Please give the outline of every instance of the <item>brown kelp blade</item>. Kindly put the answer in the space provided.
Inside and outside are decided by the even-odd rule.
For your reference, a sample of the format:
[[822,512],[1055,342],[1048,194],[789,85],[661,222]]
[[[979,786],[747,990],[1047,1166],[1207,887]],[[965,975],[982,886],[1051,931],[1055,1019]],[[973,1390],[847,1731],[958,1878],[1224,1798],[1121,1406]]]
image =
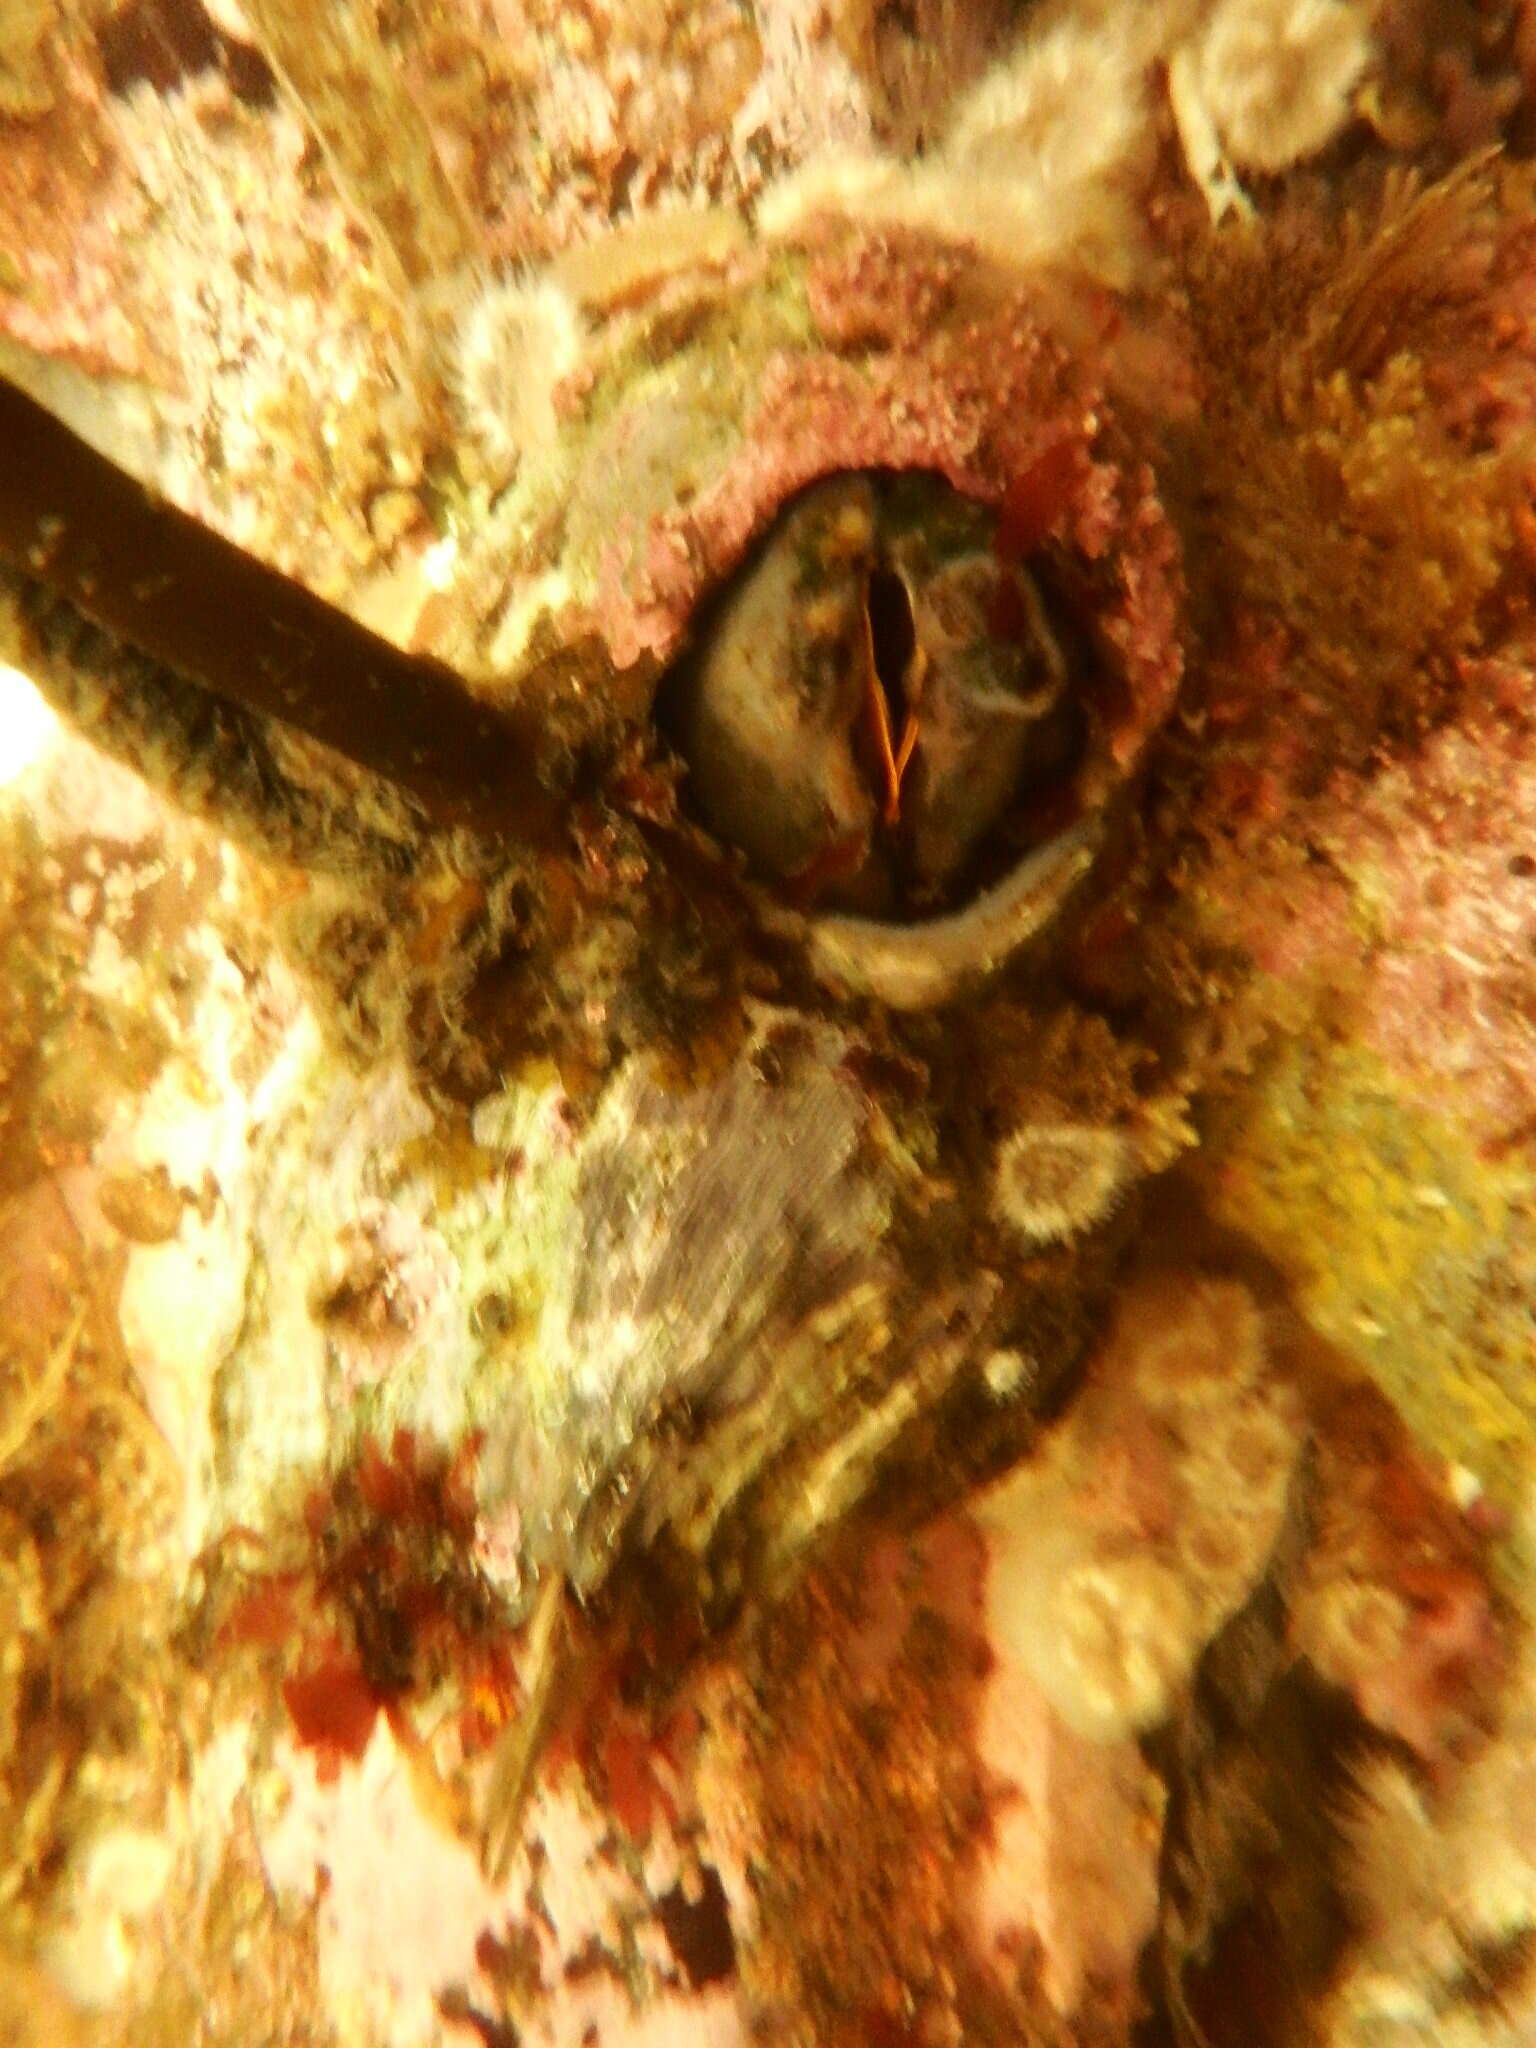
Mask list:
[[227,701],[285,722],[409,791],[433,814],[533,836],[549,824],[555,802],[538,778],[530,722],[475,702],[460,675],[433,659],[407,653],[147,490],[18,390],[0,379],[0,563],[127,645]]

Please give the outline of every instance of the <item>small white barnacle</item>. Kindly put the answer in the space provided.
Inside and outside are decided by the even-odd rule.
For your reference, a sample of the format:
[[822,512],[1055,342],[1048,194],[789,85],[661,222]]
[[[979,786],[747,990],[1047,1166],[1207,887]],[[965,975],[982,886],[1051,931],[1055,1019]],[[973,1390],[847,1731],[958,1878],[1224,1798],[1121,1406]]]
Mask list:
[[578,305],[563,287],[545,274],[522,274],[490,282],[473,293],[454,324],[450,339],[450,380],[467,431],[497,475],[509,477],[522,461],[540,456],[553,445],[559,428],[554,393],[576,366],[582,351],[583,323]]
[[994,1172],[993,1208],[1000,1221],[1033,1244],[1060,1242],[1096,1225],[1111,1212],[1132,1176],[1136,1159],[1131,1144],[1118,1130],[1075,1121],[1028,1123],[1012,1132],[999,1149]]

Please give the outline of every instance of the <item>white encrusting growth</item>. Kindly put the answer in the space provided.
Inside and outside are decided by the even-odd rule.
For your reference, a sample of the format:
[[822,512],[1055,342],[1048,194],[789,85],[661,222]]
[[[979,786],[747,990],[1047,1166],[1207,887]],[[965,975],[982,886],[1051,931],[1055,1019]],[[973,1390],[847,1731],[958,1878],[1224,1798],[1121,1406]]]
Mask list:
[[1157,6],[1106,34],[1100,9],[1057,6],[961,101],[936,151],[911,164],[869,153],[814,160],[765,195],[757,213],[759,231],[771,239],[791,238],[812,215],[837,211],[933,233],[971,246],[1002,266],[1023,267],[1065,256],[1113,281],[1127,274],[1137,242],[1133,199],[1154,145],[1150,72],[1169,11]]
[[1135,1162],[1131,1147],[1119,1131],[1066,1121],[1025,1125],[1011,1134],[1000,1149],[995,1172],[993,1204],[999,1219],[1026,1240],[1041,1244],[1061,1241],[1097,1224],[1110,1212],[1126,1187]]
[[454,329],[451,346],[453,381],[465,426],[495,470],[509,476],[525,459],[536,458],[553,445],[559,428],[554,393],[581,357],[583,330],[579,309],[566,291],[545,275],[511,277],[482,287],[467,304]]
[[1236,171],[1279,172],[1326,147],[1344,126],[1373,51],[1369,8],[1355,0],[1156,0],[1133,10],[1063,1],[1042,8],[1012,51],[961,99],[936,150],[910,164],[871,152],[812,160],[765,195],[758,209],[758,229],[770,239],[790,238],[814,215],[837,212],[936,233],[1014,268],[1061,258],[1117,283],[1132,274],[1141,242],[1137,199],[1155,163],[1160,68],[1165,67],[1168,94],[1189,171],[1216,216],[1247,205]]
[[1236,172],[1280,173],[1332,143],[1352,115],[1354,94],[1370,64],[1373,48],[1367,9],[1355,0],[1221,0],[1198,30],[1171,53],[1168,71],[1169,96],[1189,172],[1203,190],[1213,217],[1250,209]]
[[1258,172],[1279,172],[1326,147],[1350,118],[1352,95],[1370,60],[1372,44],[1365,10],[1351,0],[1227,0],[1217,8],[1195,46],[1198,73],[1207,105],[1236,166]]

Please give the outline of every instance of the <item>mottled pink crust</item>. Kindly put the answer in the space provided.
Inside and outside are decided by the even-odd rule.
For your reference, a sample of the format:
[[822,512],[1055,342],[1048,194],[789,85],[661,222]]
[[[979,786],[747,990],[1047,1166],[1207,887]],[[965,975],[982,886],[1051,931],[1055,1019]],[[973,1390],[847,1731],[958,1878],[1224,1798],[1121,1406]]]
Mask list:
[[124,298],[125,251],[143,214],[142,196],[119,148],[93,52],[80,52],[61,34],[56,47],[56,97],[47,112],[27,121],[6,121],[0,159],[0,219],[5,222],[3,261],[0,265],[0,334],[46,355],[64,358],[97,375],[122,374],[173,388],[179,380],[171,358]]
[[1427,358],[1426,384],[1438,418],[1472,453],[1488,449],[1517,450],[1536,416],[1536,222],[1500,214],[1469,235],[1448,283],[1464,297],[1451,346]]
[[1247,640],[1246,701],[1218,696],[1209,709],[1208,732],[1215,743],[1202,820],[1216,853],[1199,886],[1209,913],[1268,976],[1349,987],[1355,1035],[1382,1058],[1426,1108],[1442,1114],[1449,1102],[1479,1144],[1494,1151],[1524,1140],[1536,1123],[1536,656],[1515,647],[1463,667],[1464,716],[1402,761],[1375,772],[1334,769],[1318,789],[1317,762],[1327,759],[1328,713],[1289,679],[1281,637],[1253,635]]
[[[1137,1965],[1154,1921],[1161,1793],[1133,1743],[1097,1744],[1071,1734],[988,1625],[984,1585],[995,1563],[996,1540],[964,1515],[946,1515],[909,1538],[884,1532],[809,1579],[792,1602],[789,1636],[756,1670],[718,1664],[702,1689],[703,1739],[695,1777],[703,1826],[698,1853],[721,1874],[740,1948],[743,2037],[846,2042],[1000,2040],[1126,2042],[1143,2005]],[[828,1976],[847,2008],[841,2029],[828,2013],[808,2011],[807,1962],[815,1989]]]
[[1157,1923],[1160,1786],[1134,1741],[1094,1742],[1068,1729],[1007,1647],[999,1647],[983,1685],[978,1717],[977,1755],[994,1793],[989,1827],[965,1886],[977,1956],[1004,1982],[1017,1970],[1020,1955],[1037,1959],[1041,2005],[1073,2021],[1090,2040],[1129,2041],[1145,2007],[1137,1966]]
[[[656,508],[643,528],[624,522],[603,555],[594,623],[618,668],[675,655],[701,599],[733,569],[792,495],[829,473],[863,469],[924,470],[1008,517],[1012,495],[1048,471],[1039,537],[1054,543],[1112,675],[1095,703],[1106,756],[1123,772],[1172,706],[1182,673],[1180,631],[1183,585],[1179,542],[1158,495],[1151,465],[1139,457],[1101,389],[1044,327],[1026,293],[970,317],[935,327],[932,315],[949,299],[954,255],[940,249],[922,271],[908,253],[904,293],[886,306],[883,328],[902,325],[888,345],[853,357],[837,350],[780,350],[765,364],[756,404],[720,473],[686,504]],[[868,337],[879,320],[876,285],[892,252],[885,236],[858,244],[849,299],[834,304],[824,272],[813,300],[830,342]]]
[[[1340,822],[1339,847],[1351,870],[1389,905],[1365,1013],[1368,1036],[1396,1069],[1417,1083],[1426,1102],[1443,1107],[1450,1090],[1459,1114],[1495,1146],[1527,1138],[1536,1120],[1536,741],[1526,720],[1489,714],[1433,741],[1415,772],[1399,770],[1380,780],[1356,814]],[[1536,695],[1536,679],[1528,668],[1519,678],[1528,702]]]
[[1314,1402],[1321,1499],[1318,1539],[1293,1598],[1290,1639],[1326,1679],[1347,1691],[1370,1724],[1408,1745],[1431,1769],[1448,1766],[1475,1744],[1507,1667],[1509,1645],[1491,1595],[1485,1545],[1376,1390],[1362,1385],[1327,1389]]
[[[1417,351],[1427,407],[1414,429],[1428,479],[1462,459],[1484,466],[1483,503],[1468,489],[1469,512],[1509,506],[1509,533],[1494,530],[1501,574],[1460,643],[1429,644],[1409,689],[1424,684],[1424,737],[1406,741],[1361,722],[1357,704],[1316,680],[1302,632],[1255,603],[1235,604],[1204,652],[1200,690],[1202,774],[1197,831],[1204,850],[1194,888],[1204,926],[1245,949],[1263,974],[1294,989],[1345,988],[1351,1042],[1381,1058],[1407,1098],[1458,1127],[1491,1156],[1528,1143],[1536,1120],[1536,662],[1528,595],[1536,554],[1529,439],[1536,416],[1536,230],[1525,216],[1520,174],[1511,173],[1513,216],[1480,200],[1436,263],[1442,318]],[[1402,338],[1389,322],[1359,350],[1355,380],[1367,392]]]
[[841,349],[900,346],[904,336],[930,331],[949,311],[966,264],[960,251],[935,251],[930,241],[909,231],[886,229],[842,240],[811,255],[806,274],[806,299],[820,336],[829,347]]

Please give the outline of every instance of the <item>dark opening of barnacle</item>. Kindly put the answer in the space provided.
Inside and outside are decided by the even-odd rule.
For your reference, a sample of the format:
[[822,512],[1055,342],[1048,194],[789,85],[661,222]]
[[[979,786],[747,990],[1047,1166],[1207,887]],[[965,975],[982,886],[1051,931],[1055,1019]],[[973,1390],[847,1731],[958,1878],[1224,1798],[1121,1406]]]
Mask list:
[[874,770],[883,788],[882,824],[889,830],[900,823],[902,782],[914,754],[920,730],[915,703],[909,700],[909,685],[916,680],[917,635],[912,601],[902,576],[879,565],[868,574],[864,597],[866,644],[865,678],[867,723],[875,754]]
[[1071,816],[1071,791],[1085,741],[1080,690],[1087,641],[1072,627],[1045,560],[1002,560],[992,513],[931,474],[875,472],[831,476],[796,497],[704,619],[693,650],[664,691],[657,716],[688,767],[688,798],[701,822],[797,904],[903,923],[959,907]]
[[906,706],[904,696],[907,671],[916,648],[914,615],[911,601],[901,575],[879,566],[868,575],[865,601],[870,627],[876,673],[890,706],[893,724],[899,723]]

